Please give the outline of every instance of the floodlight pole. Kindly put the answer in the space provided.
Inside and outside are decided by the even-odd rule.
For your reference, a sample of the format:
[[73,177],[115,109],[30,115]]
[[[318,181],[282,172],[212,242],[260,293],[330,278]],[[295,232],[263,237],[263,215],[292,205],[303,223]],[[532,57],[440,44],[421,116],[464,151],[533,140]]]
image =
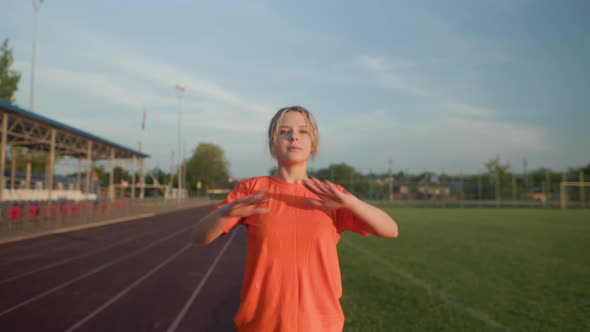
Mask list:
[[34,10],[33,34],[32,43],[32,53],[31,76],[30,87],[29,106],[29,110],[34,112],[34,99],[35,73],[36,51],[36,42],[37,22],[38,12],[43,0],[33,0],[32,2]]
[[176,84],[176,93],[179,100],[178,121],[178,126],[177,133],[178,131],[177,142],[177,146],[178,166],[177,173],[178,184],[177,201],[180,202],[180,193],[182,188],[181,179],[181,162],[182,164],[181,155],[181,148],[180,144],[181,138],[181,121],[182,99],[185,89],[182,85]]

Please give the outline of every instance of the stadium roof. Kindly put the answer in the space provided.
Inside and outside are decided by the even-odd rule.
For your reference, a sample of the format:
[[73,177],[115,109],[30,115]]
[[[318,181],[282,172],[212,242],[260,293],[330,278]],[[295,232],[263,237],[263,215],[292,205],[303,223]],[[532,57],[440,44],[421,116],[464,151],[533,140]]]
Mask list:
[[[15,146],[24,146],[36,150],[48,151],[50,147],[49,138],[51,129],[56,129],[56,152],[62,155],[66,155],[81,158],[87,157],[89,142],[92,142],[92,160],[109,159],[113,151],[115,158],[130,158],[134,156],[140,158],[149,158],[149,155],[124,146],[79,129],[8,103],[0,101],[0,114],[5,113],[9,115],[7,127],[8,131],[7,136],[7,144]],[[0,126],[0,133],[2,129]]]

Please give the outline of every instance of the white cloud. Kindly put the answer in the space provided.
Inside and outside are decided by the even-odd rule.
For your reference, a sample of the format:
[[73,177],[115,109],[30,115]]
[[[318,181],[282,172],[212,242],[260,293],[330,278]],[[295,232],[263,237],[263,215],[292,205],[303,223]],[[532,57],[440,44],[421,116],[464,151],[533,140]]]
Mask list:
[[543,130],[538,128],[520,125],[475,119],[467,119],[454,117],[437,125],[433,125],[425,139],[440,148],[447,147],[452,147],[457,153],[461,153],[465,152],[471,156],[486,156],[488,157],[496,152],[509,154],[516,153],[525,153],[529,151],[536,152],[545,152],[549,150],[551,146],[549,142],[547,133]]
[[341,118],[337,121],[333,121],[325,124],[320,124],[320,133],[321,135],[340,142],[351,142],[363,140],[373,141],[373,137],[378,137],[379,133],[397,130],[400,126],[393,116],[391,111],[379,109],[381,110],[370,111],[353,114]]
[[490,121],[485,118],[465,118],[451,116],[445,119],[406,124],[393,121],[381,123],[385,119],[375,118],[373,124],[369,116],[365,120],[359,119],[359,126],[338,127],[341,133],[324,137],[322,141],[322,150],[314,167],[324,167],[332,161],[339,162],[344,160],[356,167],[363,170],[385,171],[388,157],[394,157],[396,169],[408,169],[414,171],[427,169],[438,172],[443,169],[448,172],[471,171],[479,170],[483,166],[483,162],[499,154],[506,160],[517,162],[525,156],[548,153],[552,148],[548,133],[540,128]]
[[471,105],[462,103],[450,103],[445,105],[441,108],[445,113],[450,114],[457,116],[471,118],[489,118],[493,117],[494,113],[493,111],[484,107],[476,106]]
[[149,56],[142,54],[116,42],[113,36],[104,35],[68,18],[63,18],[60,22],[64,35],[61,36],[66,40],[83,40],[85,44],[81,47],[96,51],[86,54],[96,64],[110,65],[112,72],[130,79],[149,82],[160,86],[165,95],[173,95],[174,88],[178,83],[186,88],[186,95],[196,95],[214,100],[220,103],[258,113],[264,113],[268,111],[268,106],[258,101],[253,101],[243,97],[237,93],[205,79],[197,78],[195,74],[190,73],[178,67]]
[[[550,152],[552,148],[547,130],[538,127],[504,122],[498,120],[496,110],[469,102],[459,96],[449,96],[422,82],[417,75],[421,65],[418,61],[406,61],[402,59],[390,60],[386,57],[370,56],[362,56],[359,61],[364,69],[373,76],[374,82],[388,90],[393,90],[414,98],[420,105],[420,116],[405,118],[402,123],[390,114],[410,114],[418,109],[411,109],[386,112],[369,112],[362,115],[354,116],[329,128],[335,134],[324,141],[326,149],[331,153],[319,162],[333,159],[335,155],[346,155],[356,167],[363,169],[384,170],[388,156],[394,156],[400,169],[427,169],[433,165],[441,165],[448,170],[477,169],[488,159],[499,153],[507,159],[517,160],[527,155]],[[433,59],[425,60],[432,63]]]
[[[185,96],[203,98],[241,110],[265,114],[274,108],[261,101],[244,98],[239,94],[209,80],[201,78],[197,75],[133,49],[132,43],[116,42],[121,38],[104,34],[92,29],[70,17],[64,17],[59,13],[48,9],[44,15],[53,17],[45,35],[46,39],[41,42],[48,45],[45,50],[45,63],[49,63],[53,58],[57,64],[62,62],[64,48],[69,50],[68,55],[84,68],[92,67],[101,68],[101,72],[78,71],[58,65],[50,66],[57,75],[55,82],[69,85],[77,90],[87,87],[89,95],[98,93],[90,89],[108,83],[113,85],[105,89],[104,94],[111,95],[115,102],[129,105],[135,97],[140,97],[148,103],[154,102],[156,105],[165,104],[166,97],[175,102],[174,85],[179,84],[186,88]],[[159,87],[159,97],[150,99],[154,94],[153,87]],[[27,71],[30,64],[23,63],[21,67]],[[75,40],[76,48],[70,47]]]
[[361,65],[373,72],[379,73],[380,72],[398,71],[399,70],[410,69],[416,66],[416,62],[414,61],[405,59],[397,60],[386,59],[386,58],[380,56],[366,55],[361,55],[359,58]]
[[359,60],[361,68],[365,69],[374,79],[379,85],[386,89],[417,97],[425,97],[432,98],[437,97],[437,93],[416,77],[414,72],[420,69],[421,64],[415,60],[396,59],[394,60],[382,56],[364,55],[360,55]]
[[[75,94],[80,96],[84,96],[90,100],[96,101],[99,100],[107,104],[113,104],[124,107],[135,109],[142,103],[158,106],[169,105],[171,101],[170,98],[165,98],[155,95],[138,85],[130,84],[126,78],[97,72],[77,70],[39,64],[35,67],[37,72],[36,79],[36,85],[58,89],[68,94]],[[15,62],[15,68],[17,68],[24,74],[30,73],[30,64],[23,62]],[[29,86],[23,86],[25,89]]]
[[235,107],[239,109],[251,111],[266,114],[271,108],[261,103],[249,100],[240,96],[236,93],[228,90],[214,83],[204,80],[195,78],[195,77],[167,64],[150,59],[142,56],[122,53],[115,57],[107,57],[118,70],[136,75],[140,77],[159,84],[164,87],[173,87],[178,83],[186,88],[186,94],[197,94],[200,96],[212,99],[218,102]]

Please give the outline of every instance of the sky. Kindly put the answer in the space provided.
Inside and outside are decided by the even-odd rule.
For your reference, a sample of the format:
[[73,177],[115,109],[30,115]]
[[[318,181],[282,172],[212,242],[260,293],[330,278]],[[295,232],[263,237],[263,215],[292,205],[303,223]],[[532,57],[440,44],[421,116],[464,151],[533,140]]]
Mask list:
[[[521,173],[526,158],[529,170],[544,167],[558,170],[590,164],[590,28],[589,1],[502,0],[394,1],[111,1],[44,0],[37,17],[34,112],[135,149],[141,139],[146,153],[151,154],[146,166],[170,170],[172,150],[177,150],[180,127],[181,148],[188,157],[199,143],[215,143],[224,149],[233,178],[266,175],[275,162],[268,153],[266,132],[270,119],[281,106],[302,105],[315,115],[320,131],[320,154],[308,165],[315,170],[342,161],[364,172],[387,172],[389,158],[393,159],[393,170],[420,173],[425,170],[454,174],[484,171],[484,162],[497,156]],[[15,60],[13,68],[22,73],[15,104],[29,110],[34,9],[30,1],[2,0],[0,7],[0,40],[8,38]],[[146,132],[140,132],[144,109],[147,113]],[[175,85],[185,86],[185,92],[178,96]]]

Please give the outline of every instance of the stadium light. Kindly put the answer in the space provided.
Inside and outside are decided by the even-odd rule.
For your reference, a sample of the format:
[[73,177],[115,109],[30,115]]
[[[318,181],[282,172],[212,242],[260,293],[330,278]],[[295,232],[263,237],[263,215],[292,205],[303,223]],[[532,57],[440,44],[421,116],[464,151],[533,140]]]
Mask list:
[[38,12],[43,0],[33,0],[32,2],[34,10],[33,34],[32,43],[32,54],[31,77],[30,87],[29,110],[34,112],[34,101],[35,71],[36,49],[36,42],[37,20]]

